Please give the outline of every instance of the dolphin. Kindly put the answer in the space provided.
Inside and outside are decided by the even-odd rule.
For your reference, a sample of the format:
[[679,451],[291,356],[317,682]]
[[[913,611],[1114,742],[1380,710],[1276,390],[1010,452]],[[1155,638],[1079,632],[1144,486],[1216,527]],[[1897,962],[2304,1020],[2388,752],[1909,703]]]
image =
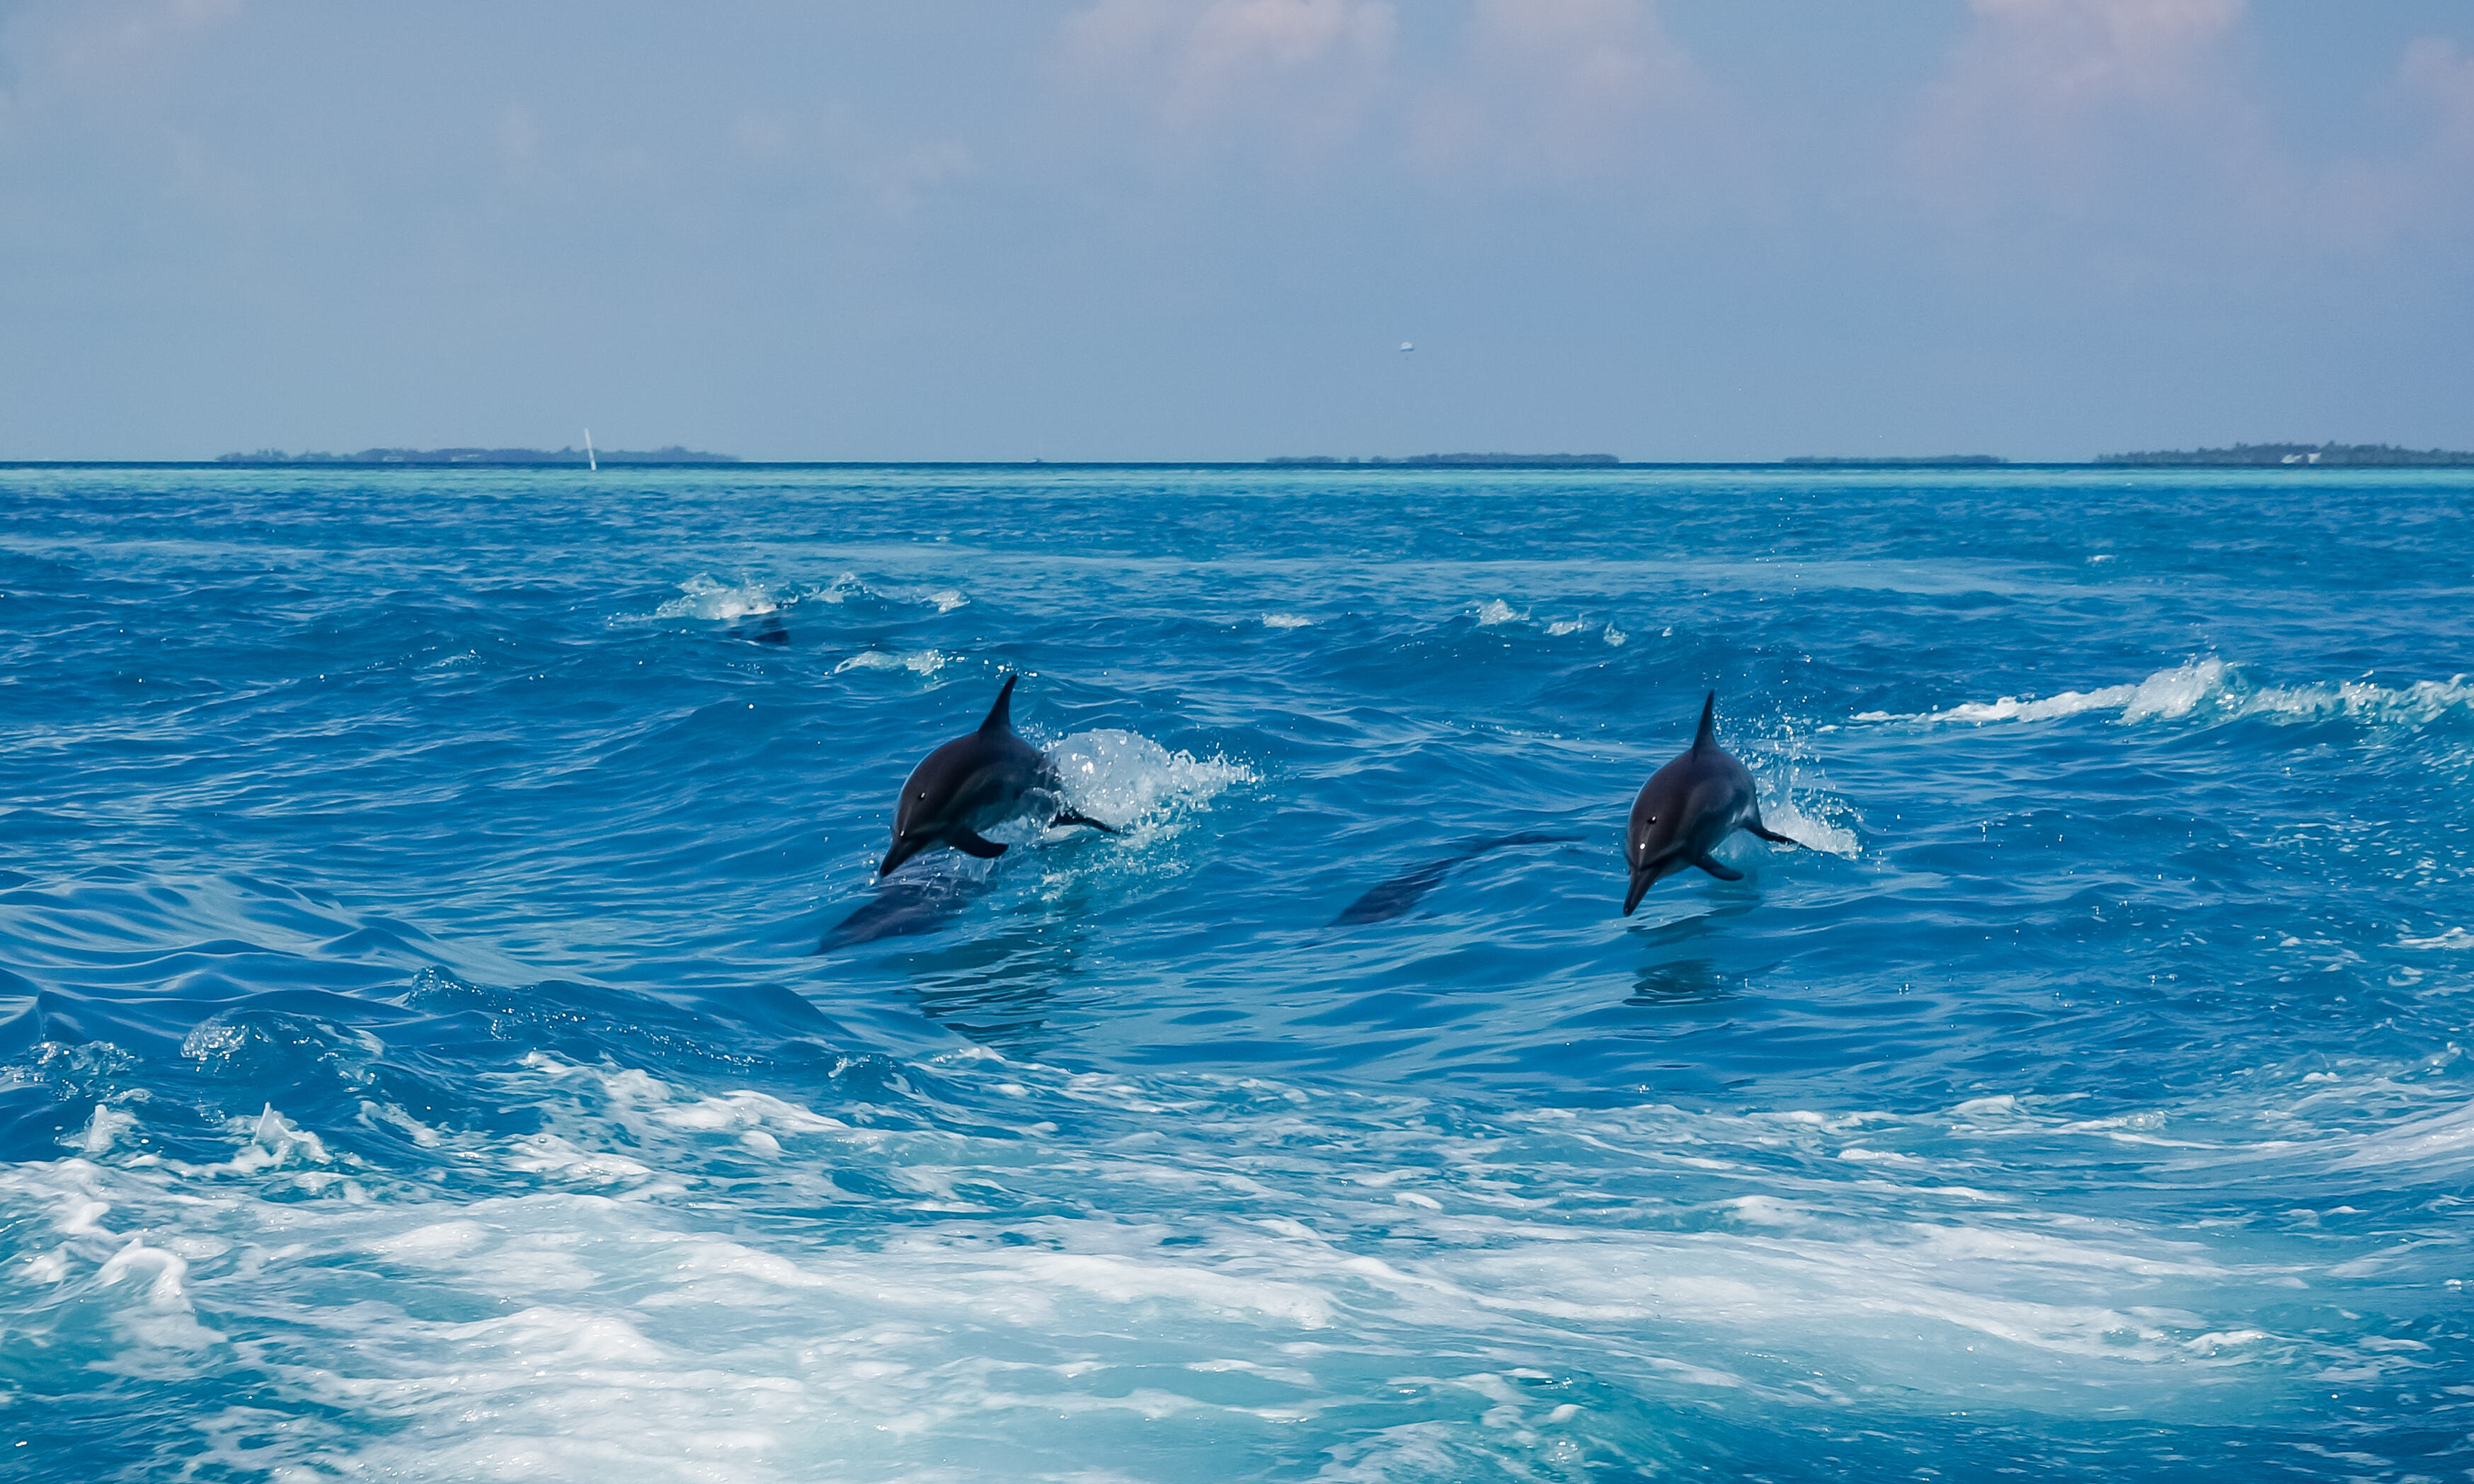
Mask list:
[[1714,690],[1709,694],[1691,748],[1658,770],[1639,791],[1630,816],[1625,852],[1631,879],[1622,911],[1629,917],[1655,881],[1691,865],[1724,881],[1741,880],[1742,874],[1712,859],[1710,851],[1738,827],[1772,843],[1792,846],[1796,841],[1763,826],[1751,776],[1740,762],[1721,748],[1714,734]]
[[914,872],[910,876],[882,884],[866,901],[824,934],[815,952],[822,953],[889,938],[932,934],[950,925],[960,917],[985,885],[954,875]]
[[1053,762],[1011,730],[1008,703],[1019,676],[1008,676],[985,719],[976,730],[941,744],[912,770],[898,799],[891,845],[877,873],[880,878],[923,850],[949,845],[982,860],[1001,856],[1008,847],[983,838],[981,830],[1024,815],[1043,816],[1048,825],[1088,826],[1114,834],[1114,827],[1062,806],[1062,781]]
[[1427,863],[1370,888],[1346,907],[1328,926],[1356,925],[1391,920],[1406,915],[1425,894],[1441,883],[1459,866],[1499,849],[1517,846],[1575,842],[1582,837],[1533,832],[1522,832],[1468,842],[1459,853]]

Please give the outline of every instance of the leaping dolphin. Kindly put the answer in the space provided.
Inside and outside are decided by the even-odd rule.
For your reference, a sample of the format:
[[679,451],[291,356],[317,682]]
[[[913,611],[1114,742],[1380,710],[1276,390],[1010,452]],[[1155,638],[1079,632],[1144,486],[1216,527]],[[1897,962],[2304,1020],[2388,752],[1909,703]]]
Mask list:
[[1658,770],[1639,791],[1629,819],[1626,856],[1631,880],[1622,911],[1629,917],[1655,881],[1691,865],[1724,881],[1741,880],[1742,874],[1714,860],[1709,852],[1738,827],[1772,843],[1792,846],[1798,843],[1763,826],[1751,777],[1741,763],[1722,749],[1714,736],[1714,691],[1710,692],[1691,748]]
[[891,845],[877,874],[882,877],[920,851],[947,845],[986,860],[1003,854],[1007,846],[985,839],[980,831],[1020,816],[1037,815],[1050,825],[1089,826],[1114,834],[1114,827],[1064,807],[1061,779],[1052,761],[1011,730],[1008,703],[1018,676],[1008,676],[985,719],[977,730],[940,745],[912,771],[898,799]]

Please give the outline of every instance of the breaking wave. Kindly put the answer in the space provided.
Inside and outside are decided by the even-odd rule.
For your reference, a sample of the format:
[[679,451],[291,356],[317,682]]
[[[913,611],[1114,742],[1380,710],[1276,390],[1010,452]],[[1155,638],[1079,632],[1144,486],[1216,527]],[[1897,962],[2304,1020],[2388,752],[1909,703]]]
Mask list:
[[2256,686],[2246,683],[2232,665],[2212,657],[2153,673],[2141,682],[2040,698],[2005,696],[1990,702],[1968,702],[1938,710],[1916,713],[1866,711],[1853,717],[1857,723],[1907,722],[1930,725],[2048,721],[2096,711],[2119,711],[2121,720],[2175,719],[2200,713],[2217,720],[2251,716],[2302,720],[2339,717],[2381,723],[2425,724],[2452,711],[2474,709],[2474,687],[2462,674],[2444,682],[2421,681],[2403,686],[2385,686],[2366,680],[2296,686]]
[[708,575],[700,573],[680,585],[682,594],[656,607],[651,616],[658,619],[692,618],[713,621],[728,620],[778,612],[783,605],[765,585],[750,582],[733,585],[724,584]]
[[958,658],[934,649],[906,653],[893,653],[882,651],[861,651],[836,663],[833,673],[838,674],[855,669],[877,671],[908,670],[922,676],[932,675]]

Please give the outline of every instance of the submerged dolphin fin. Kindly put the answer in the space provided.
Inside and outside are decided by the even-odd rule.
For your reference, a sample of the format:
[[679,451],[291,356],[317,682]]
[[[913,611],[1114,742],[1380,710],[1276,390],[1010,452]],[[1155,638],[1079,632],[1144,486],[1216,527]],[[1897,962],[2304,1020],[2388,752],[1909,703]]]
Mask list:
[[1720,880],[1732,882],[1743,880],[1743,874],[1714,860],[1707,852],[1687,857],[1689,863]]
[[1008,848],[1006,844],[989,841],[971,831],[956,831],[947,836],[947,843],[968,854],[981,859],[992,859],[1004,854]]
[[1068,808],[1057,814],[1052,822],[1051,827],[1086,826],[1107,833],[1116,834],[1122,832],[1116,827]]
[[1009,712],[1009,699],[1018,679],[1017,675],[1008,674],[990,710],[979,729],[980,733],[1003,733],[1010,730]]
[[1714,689],[1709,693],[1691,749],[1695,754],[1706,748],[1715,749],[1718,745],[1714,733]]
[[1771,843],[1792,847],[1801,848],[1801,843],[1791,837],[1772,830],[1757,821],[1744,825],[1744,828],[1758,837]]

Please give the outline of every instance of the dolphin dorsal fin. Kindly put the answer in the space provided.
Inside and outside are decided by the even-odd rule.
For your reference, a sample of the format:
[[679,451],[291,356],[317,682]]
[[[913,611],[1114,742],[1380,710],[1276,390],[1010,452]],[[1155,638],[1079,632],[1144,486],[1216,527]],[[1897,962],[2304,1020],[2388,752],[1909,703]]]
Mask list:
[[1705,748],[1715,749],[1718,745],[1714,733],[1714,689],[1709,693],[1692,746],[1692,751],[1697,753]]
[[982,733],[1001,733],[1010,731],[1009,711],[1009,699],[1019,676],[1008,674],[990,710],[979,730]]

